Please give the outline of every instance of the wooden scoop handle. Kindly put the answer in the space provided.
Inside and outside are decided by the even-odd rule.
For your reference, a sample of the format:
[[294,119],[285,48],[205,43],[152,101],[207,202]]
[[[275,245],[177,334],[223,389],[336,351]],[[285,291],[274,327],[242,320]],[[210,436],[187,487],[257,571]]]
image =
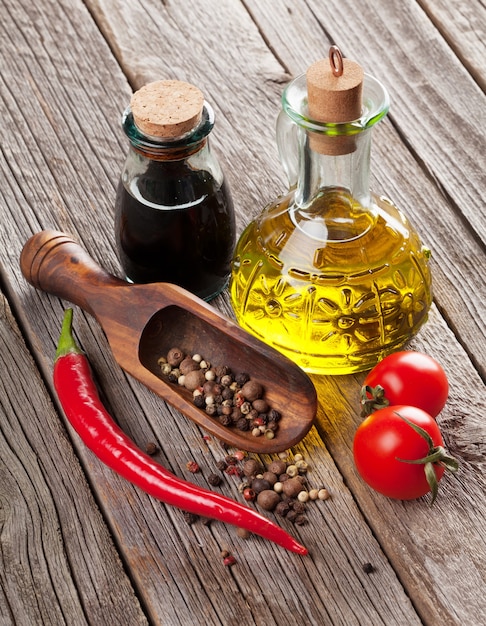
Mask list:
[[127,282],[108,273],[97,264],[80,245],[64,233],[52,230],[44,230],[32,236],[25,244],[21,253],[20,262],[21,271],[28,282],[37,288],[67,300],[79,306],[90,314],[95,315],[91,302],[94,296],[99,298],[106,294],[107,287],[128,286]]

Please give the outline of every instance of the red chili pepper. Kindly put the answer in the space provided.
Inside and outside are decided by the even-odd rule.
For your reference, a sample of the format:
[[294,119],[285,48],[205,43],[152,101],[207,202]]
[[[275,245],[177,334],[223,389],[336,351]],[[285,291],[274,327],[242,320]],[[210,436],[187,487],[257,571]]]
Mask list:
[[116,424],[101,402],[92,377],[88,360],[76,344],[72,334],[72,310],[67,308],[57,349],[54,370],[54,383],[59,399],[67,418],[86,446],[105,464],[120,475],[152,496],[163,502],[194,514],[228,523],[262,536],[291,551],[304,555],[308,553],[307,549],[281,528],[257,512],[222,495],[200,487],[175,476],[138,448],[134,443]]

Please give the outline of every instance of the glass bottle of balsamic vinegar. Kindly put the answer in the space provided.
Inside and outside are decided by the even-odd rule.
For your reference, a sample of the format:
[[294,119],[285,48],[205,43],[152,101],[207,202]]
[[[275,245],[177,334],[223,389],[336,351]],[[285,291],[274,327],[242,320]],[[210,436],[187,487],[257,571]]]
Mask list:
[[342,58],[339,48],[332,46],[328,59],[317,62],[287,86],[282,97],[283,109],[277,121],[277,142],[282,163],[290,182],[289,192],[272,203],[244,231],[236,246],[230,286],[232,305],[240,325],[287,356],[308,372],[322,374],[346,374],[370,369],[387,354],[403,346],[425,322],[432,300],[429,252],[406,217],[390,201],[371,192],[369,186],[371,128],[389,111],[388,93],[377,80],[365,74],[357,63]]
[[115,235],[120,261],[128,280],[136,283],[169,282],[182,286],[203,299],[210,300],[223,290],[228,282],[236,237],[235,219],[232,198],[218,160],[210,149],[208,136],[214,125],[213,110],[197,87],[181,81],[169,80],[150,83],[135,92],[122,120],[123,128],[130,142],[129,150],[118,187],[115,208]]

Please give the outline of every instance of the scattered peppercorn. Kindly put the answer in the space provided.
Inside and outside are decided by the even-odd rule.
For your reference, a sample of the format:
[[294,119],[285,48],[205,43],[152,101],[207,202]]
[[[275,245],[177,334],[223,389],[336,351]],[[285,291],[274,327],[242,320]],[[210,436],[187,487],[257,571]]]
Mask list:
[[236,558],[232,555],[231,554],[223,558],[223,564],[226,566],[233,566],[235,563],[236,565]]
[[283,483],[283,493],[290,497],[295,497],[303,490],[303,486],[300,480],[296,477],[290,478]]
[[368,574],[372,573],[373,572],[375,568],[374,567],[371,563],[368,562],[363,564],[363,571]]
[[186,468],[192,473],[198,473],[200,470],[198,463],[192,460],[186,463]]
[[243,466],[243,471],[245,475],[249,477],[257,475],[263,469],[261,463],[255,459],[251,458],[246,460]]
[[[257,458],[249,457],[247,452],[237,451],[232,454],[226,454],[224,459],[217,462],[217,468],[228,474],[238,476],[244,480],[238,485],[238,490],[247,502],[256,502],[257,506],[267,511],[273,511],[275,515],[286,518],[290,522],[299,526],[307,524],[309,519],[305,515],[308,502],[327,499],[331,495],[325,487],[307,489],[307,476],[295,471],[299,465],[307,469],[307,464],[301,455],[296,454],[292,460],[288,458],[288,454],[280,453],[278,459],[272,461],[265,467]],[[295,475],[291,476],[287,471],[290,466],[290,473]]]
[[222,481],[222,478],[218,475],[214,473],[213,473],[208,476],[208,483],[212,486],[217,486],[221,485]]
[[277,475],[284,474],[286,470],[287,464],[282,460],[274,460],[276,461],[272,461],[268,467],[268,471],[272,472]]
[[194,524],[199,518],[199,516],[193,513],[187,512],[188,511],[184,511],[183,514],[185,521],[190,525]]
[[272,489],[267,489],[258,493],[257,500],[257,504],[267,511],[272,511],[276,508],[280,501],[280,496]]
[[278,515],[285,517],[289,512],[291,508],[288,502],[281,500],[277,505],[275,511]]
[[248,501],[252,501],[255,499],[256,495],[255,491],[251,488],[250,487],[246,487],[243,491],[243,497]]
[[240,477],[244,474],[241,468],[237,466],[233,465],[228,465],[225,470],[226,474]]
[[146,453],[151,456],[157,453],[158,451],[158,447],[156,443],[154,442],[148,442],[146,446]]

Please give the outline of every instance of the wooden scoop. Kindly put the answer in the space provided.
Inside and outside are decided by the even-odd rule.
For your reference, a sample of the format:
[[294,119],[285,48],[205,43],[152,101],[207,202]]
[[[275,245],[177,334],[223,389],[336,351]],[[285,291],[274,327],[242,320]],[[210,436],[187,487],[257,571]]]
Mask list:
[[[200,299],[180,287],[168,283],[131,284],[106,272],[72,239],[61,232],[46,230],[36,234],[27,241],[21,253],[20,264],[23,275],[35,287],[72,302],[94,316],[104,330],[115,358],[122,368],[207,431],[231,446],[258,453],[273,453],[287,449],[301,440],[311,428],[317,407],[316,391],[309,377],[294,363],[248,333]],[[265,400],[282,414],[278,431],[272,439],[224,426],[193,404],[192,393],[179,385],[169,383],[161,373],[157,360],[175,346],[190,354],[199,353],[214,365],[227,365],[236,373],[247,372],[253,380],[260,382],[265,387]]]

